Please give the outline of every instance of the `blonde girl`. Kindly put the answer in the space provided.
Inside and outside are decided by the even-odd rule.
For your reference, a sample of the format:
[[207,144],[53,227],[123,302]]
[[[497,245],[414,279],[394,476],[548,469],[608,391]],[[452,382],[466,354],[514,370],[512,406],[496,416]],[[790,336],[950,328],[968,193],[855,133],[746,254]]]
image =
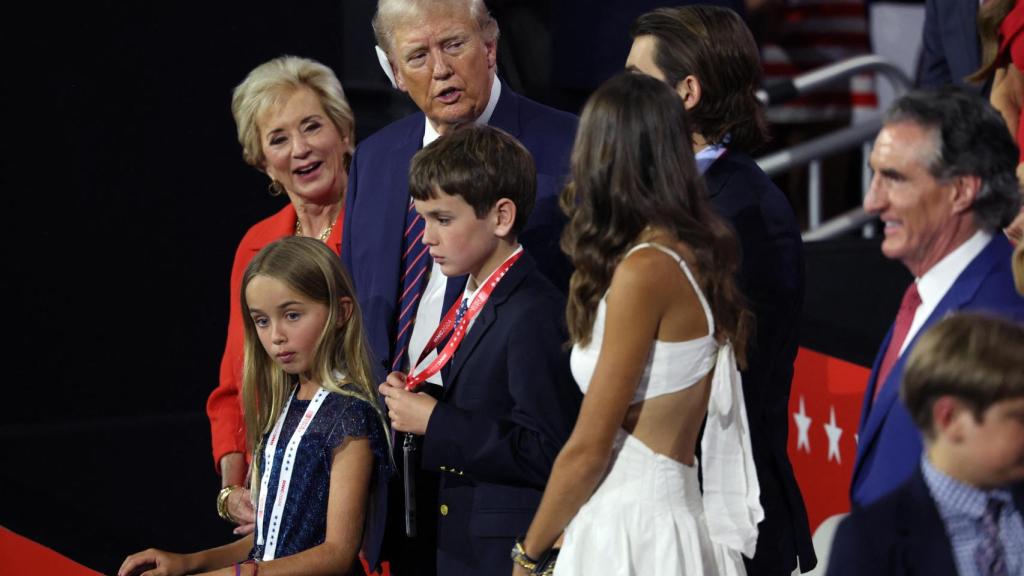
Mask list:
[[150,549],[127,557],[118,576],[157,576],[202,573],[221,575],[363,574],[358,558],[361,547],[370,563],[375,563],[380,542],[375,527],[389,467],[388,431],[372,383],[371,363],[351,282],[334,252],[313,238],[291,237],[272,243],[259,252],[246,269],[241,287],[241,304],[245,327],[243,395],[248,445],[255,446],[250,487],[257,516],[256,532],[224,546],[189,554],[176,554]]

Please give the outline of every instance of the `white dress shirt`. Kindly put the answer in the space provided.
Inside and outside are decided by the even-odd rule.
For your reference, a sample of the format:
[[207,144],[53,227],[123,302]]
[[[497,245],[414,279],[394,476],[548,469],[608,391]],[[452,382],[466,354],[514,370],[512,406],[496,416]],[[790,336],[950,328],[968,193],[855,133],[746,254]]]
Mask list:
[[908,345],[964,270],[982,251],[993,237],[991,233],[979,230],[969,239],[941,260],[919,278],[915,279],[921,300],[921,304],[917,308],[912,324],[900,350],[901,356]]

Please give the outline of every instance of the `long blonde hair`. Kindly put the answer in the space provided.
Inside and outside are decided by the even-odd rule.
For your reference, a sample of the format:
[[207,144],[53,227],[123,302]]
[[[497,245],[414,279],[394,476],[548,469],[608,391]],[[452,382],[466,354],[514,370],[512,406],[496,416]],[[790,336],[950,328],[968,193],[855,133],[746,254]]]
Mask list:
[[[358,398],[372,405],[380,418],[385,438],[390,439],[390,431],[373,384],[374,378],[370,350],[365,340],[360,309],[354,297],[354,288],[338,257],[320,241],[304,237],[287,237],[265,246],[246,267],[241,286],[241,304],[245,332],[242,395],[246,428],[247,445],[254,447],[251,486],[254,502],[258,496],[259,482],[258,458],[262,447],[262,438],[276,422],[293,388],[297,383],[297,377],[287,374],[264,350],[251,317],[245,290],[253,278],[259,275],[279,280],[298,293],[328,307],[328,315],[318,342],[311,373],[327,391]],[[338,324],[341,311],[339,298],[352,297],[352,314],[346,323]]]

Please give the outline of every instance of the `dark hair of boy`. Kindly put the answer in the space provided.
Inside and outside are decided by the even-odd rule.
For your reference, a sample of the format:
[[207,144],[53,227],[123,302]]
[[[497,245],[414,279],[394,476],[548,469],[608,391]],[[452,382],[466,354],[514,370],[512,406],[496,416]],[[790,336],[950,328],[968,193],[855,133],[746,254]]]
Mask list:
[[511,232],[517,236],[524,228],[535,203],[536,191],[536,171],[533,159],[529,151],[512,136],[498,128],[471,124],[461,126],[441,137],[415,154],[410,164],[410,194],[416,200],[436,199],[439,192],[463,198],[473,208],[477,218],[483,218],[501,198],[508,198],[516,205],[516,218]]
[[927,439],[934,438],[932,406],[940,396],[954,396],[970,407],[977,421],[981,422],[987,409],[998,401],[1024,396],[1024,327],[999,317],[981,314],[956,314],[943,320],[921,336],[911,352],[901,387],[901,397],[916,425]]

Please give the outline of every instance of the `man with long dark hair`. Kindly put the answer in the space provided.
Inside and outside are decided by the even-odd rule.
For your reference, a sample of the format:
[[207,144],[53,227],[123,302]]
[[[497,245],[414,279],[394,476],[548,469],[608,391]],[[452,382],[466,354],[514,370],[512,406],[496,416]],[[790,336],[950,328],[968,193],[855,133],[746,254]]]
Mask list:
[[742,374],[754,454],[765,515],[753,560],[747,560],[748,573],[758,575],[789,574],[798,566],[805,571],[816,566],[805,507],[787,455],[788,402],[798,344],[797,328],[803,299],[804,269],[800,231],[788,200],[748,155],[765,142],[767,136],[762,109],[755,95],[762,69],[753,35],[734,11],[709,5],[658,9],[640,16],[631,28],[633,42],[626,69],[660,78],[676,90],[693,123],[692,147],[715,209],[734,226],[743,251],[739,285],[749,300],[756,319],[756,335],[748,345],[748,367]]

